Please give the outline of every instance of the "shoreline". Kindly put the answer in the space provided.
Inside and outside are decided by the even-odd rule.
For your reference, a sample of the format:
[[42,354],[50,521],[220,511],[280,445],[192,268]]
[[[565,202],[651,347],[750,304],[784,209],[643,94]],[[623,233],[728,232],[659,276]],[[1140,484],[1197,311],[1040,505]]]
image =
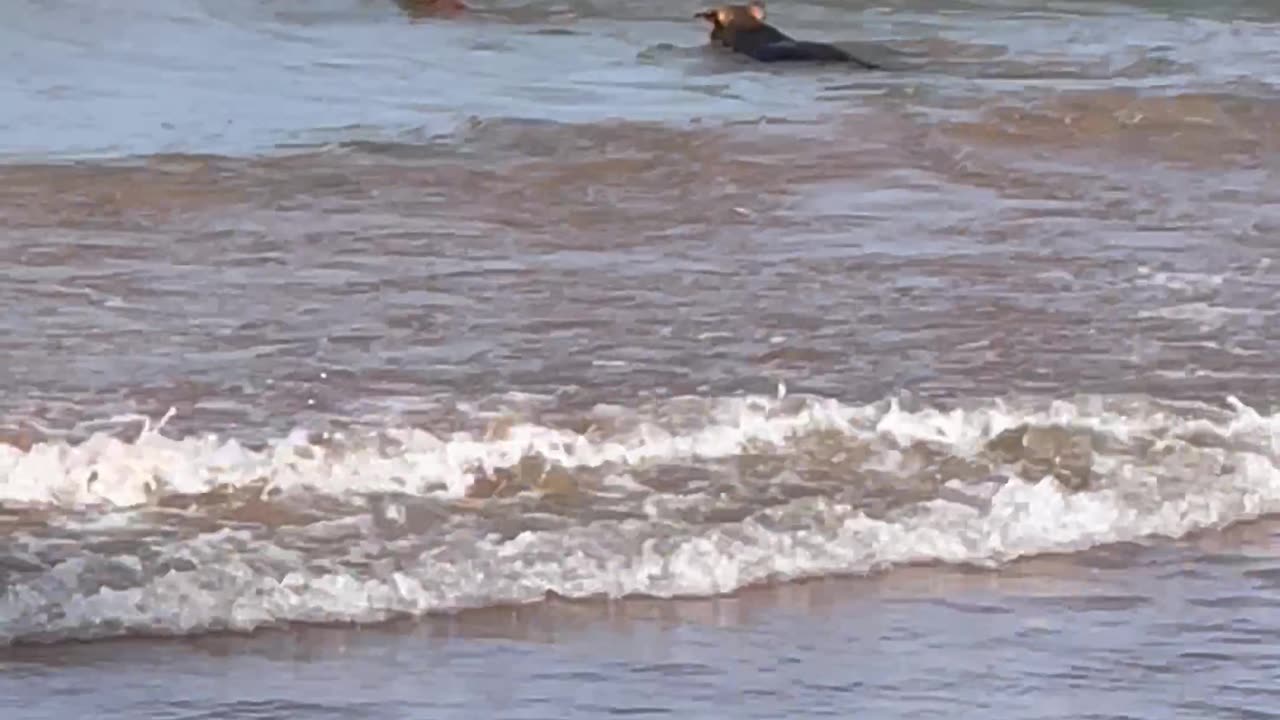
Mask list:
[[367,624],[326,624],[292,623],[245,632],[219,631],[188,635],[131,635],[86,641],[62,640],[47,644],[23,643],[0,647],[0,663],[52,665],[87,663],[163,648],[166,652],[223,655],[247,654],[267,656],[300,652],[312,659],[322,659],[334,648],[408,644],[420,642],[492,640],[553,643],[577,636],[601,634],[624,637],[636,627],[674,629],[688,624],[722,628],[748,626],[761,616],[780,614],[817,618],[863,604],[931,604],[971,609],[974,613],[1012,614],[981,602],[951,601],[951,597],[1025,600],[1040,597],[1052,602],[1070,599],[1084,609],[1094,597],[1103,607],[1115,601],[1125,573],[1175,555],[1219,556],[1280,549],[1280,515],[1239,522],[1221,530],[1203,530],[1176,540],[1156,537],[1145,543],[1115,543],[1076,553],[1055,553],[1021,558],[995,568],[934,563],[899,566],[865,575],[832,576],[750,586],[721,596],[666,598],[645,597],[570,599],[557,596],[526,604],[489,606]]

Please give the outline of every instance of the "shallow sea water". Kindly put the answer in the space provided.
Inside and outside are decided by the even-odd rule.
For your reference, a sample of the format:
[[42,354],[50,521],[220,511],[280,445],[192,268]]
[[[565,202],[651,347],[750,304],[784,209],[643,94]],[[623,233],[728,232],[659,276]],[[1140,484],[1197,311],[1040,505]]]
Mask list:
[[388,0],[51,4],[27,0],[0,10],[0,353],[0,717],[19,718],[851,717],[1262,718],[1276,714],[1280,482],[1280,270],[1280,15],[1269,3],[936,1],[769,6],[771,19],[792,34],[843,43],[892,67],[888,72],[753,65],[712,51],[685,3],[487,3],[458,18],[414,18]]

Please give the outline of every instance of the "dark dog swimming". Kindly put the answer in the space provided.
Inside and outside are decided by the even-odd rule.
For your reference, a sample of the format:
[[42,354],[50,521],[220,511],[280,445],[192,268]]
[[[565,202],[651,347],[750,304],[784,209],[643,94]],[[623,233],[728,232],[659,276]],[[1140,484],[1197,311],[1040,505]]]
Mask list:
[[856,57],[837,47],[826,43],[796,40],[766,22],[764,6],[754,3],[746,5],[724,5],[695,14],[695,17],[707,20],[712,26],[710,34],[711,42],[762,62],[798,61],[851,63],[867,69],[881,69],[877,65]]

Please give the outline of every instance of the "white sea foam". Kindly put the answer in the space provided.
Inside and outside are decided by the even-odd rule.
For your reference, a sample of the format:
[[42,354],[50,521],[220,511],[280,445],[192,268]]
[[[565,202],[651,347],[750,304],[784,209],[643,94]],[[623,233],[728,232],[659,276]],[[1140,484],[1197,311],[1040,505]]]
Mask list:
[[[861,572],[921,561],[993,564],[1036,553],[1077,551],[1110,542],[1178,536],[1280,511],[1280,421],[1237,402],[1227,411],[1201,407],[1107,407],[1100,401],[1059,402],[1034,411],[992,403],[971,409],[907,411],[890,402],[855,408],[819,398],[797,403],[793,396],[782,402],[760,398],[715,402],[701,430],[675,435],[645,427],[616,438],[595,441],[537,426],[514,427],[508,440],[442,439],[405,433],[407,450],[390,459],[366,449],[338,459],[317,452],[299,462],[295,437],[257,453],[210,439],[171,440],[149,435],[133,446],[95,439],[76,447],[35,448],[23,456],[49,457],[14,474],[24,460],[4,459],[7,496],[61,502],[95,498],[123,504],[141,499],[136,477],[159,472],[187,489],[267,474],[273,483],[341,493],[379,489],[401,474],[455,479],[443,493],[460,493],[466,462],[511,463],[530,445],[568,465],[616,462],[623,476],[627,465],[674,458],[725,457],[756,441],[785,446],[806,431],[837,431],[878,447],[882,466],[895,448],[924,442],[958,457],[972,456],[1003,430],[1022,425],[1047,425],[1100,434],[1108,441],[1092,460],[1097,483],[1073,493],[1048,477],[1014,477],[994,488],[969,481],[951,483],[953,493],[879,516],[830,497],[809,497],[757,509],[740,520],[714,524],[681,522],[674,513],[699,497],[652,494],[637,517],[540,525],[514,535],[485,532],[459,514],[431,534],[386,531],[407,521],[403,506],[331,520],[325,526],[263,533],[225,528],[131,551],[85,552],[50,568],[23,573],[0,597],[0,641],[99,636],[139,632],[182,634],[295,621],[369,621],[491,604],[537,600],[550,590],[566,596],[703,595],[728,592],[759,582]],[[89,467],[128,468],[99,474],[117,494],[86,489],[78,480]],[[106,588],[99,579],[109,575],[117,580]]]
[[795,414],[779,414],[768,401],[746,400],[724,403],[705,427],[688,434],[674,434],[653,423],[643,423],[626,435],[595,443],[579,433],[529,424],[514,424],[501,439],[478,438],[466,432],[443,438],[418,429],[388,429],[383,434],[397,446],[389,450],[383,443],[313,444],[302,430],[270,442],[258,452],[235,441],[206,436],[175,439],[163,435],[160,427],[145,429],[133,443],[99,432],[78,445],[59,440],[37,444],[28,451],[0,443],[0,501],[69,506],[101,504],[127,506],[144,505],[153,494],[165,492],[202,493],[221,487],[238,487],[265,480],[264,493],[274,490],[306,490],[339,495],[389,491],[457,497],[465,493],[478,470],[514,466],[526,454],[536,453],[567,468],[594,467],[609,463],[631,464],[664,459],[724,457],[738,453],[749,443],[780,443],[797,433],[846,424],[858,412],[831,401],[814,401]]

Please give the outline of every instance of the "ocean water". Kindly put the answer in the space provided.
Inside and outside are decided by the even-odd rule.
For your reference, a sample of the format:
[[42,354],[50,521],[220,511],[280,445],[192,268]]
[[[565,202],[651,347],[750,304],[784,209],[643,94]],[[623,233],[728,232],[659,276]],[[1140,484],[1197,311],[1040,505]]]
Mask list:
[[792,34],[845,44],[890,69],[761,66],[709,49],[694,6],[671,2],[481,3],[458,17],[418,17],[389,0],[55,3],[22,0],[0,9],[0,555],[0,718],[185,718],[758,717],[1263,718],[1277,716],[1280,624],[1280,203],[1280,11],[1268,3],[999,1],[769,4],[770,19]]

